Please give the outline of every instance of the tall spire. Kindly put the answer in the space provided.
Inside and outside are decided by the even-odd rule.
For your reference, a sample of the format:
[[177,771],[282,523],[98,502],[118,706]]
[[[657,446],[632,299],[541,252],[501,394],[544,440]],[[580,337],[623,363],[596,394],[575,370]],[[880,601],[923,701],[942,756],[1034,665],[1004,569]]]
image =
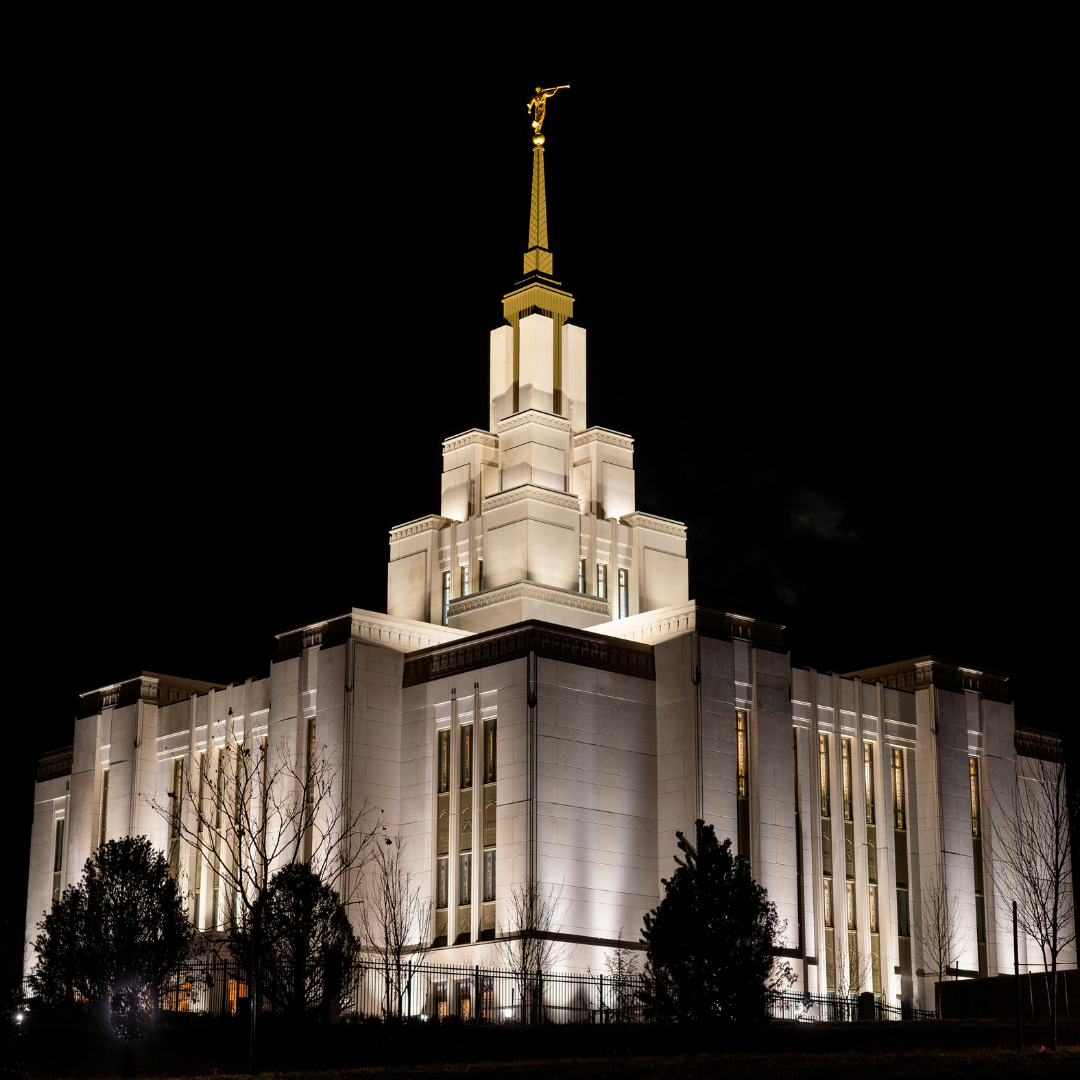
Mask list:
[[538,132],[534,137],[533,166],[528,249],[524,256],[524,274],[535,272],[552,275],[553,256],[548,248],[547,218],[543,144],[545,140],[544,136]]

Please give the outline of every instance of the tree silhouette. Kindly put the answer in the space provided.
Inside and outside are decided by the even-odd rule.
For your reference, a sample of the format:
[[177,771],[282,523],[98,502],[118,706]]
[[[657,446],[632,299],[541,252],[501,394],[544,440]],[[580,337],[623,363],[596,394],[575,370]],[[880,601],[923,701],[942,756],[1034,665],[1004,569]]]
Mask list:
[[122,983],[140,983],[156,993],[190,951],[193,935],[186,918],[183,899],[165,858],[145,837],[126,837],[106,843],[86,862],[80,882],[66,890],[40,925],[35,947],[38,959],[31,981],[37,993],[51,1003],[72,1003],[76,998],[96,1002]]
[[[297,1016],[320,1007],[327,1013],[337,1009],[346,980],[359,948],[345,909],[336,893],[304,864],[294,862],[271,877],[263,913],[264,944],[261,955],[261,979],[266,1000],[276,1012]],[[232,952],[245,970],[250,986],[255,960],[249,920],[242,917],[231,925],[229,939]]]
[[776,959],[774,950],[781,944],[782,926],[765,890],[752,879],[748,862],[732,855],[730,839],[718,844],[713,826],[696,821],[696,846],[677,831],[682,858],[676,856],[678,870],[665,882],[666,894],[660,905],[645,917],[642,937],[647,946],[644,997],[660,1018],[696,1021],[753,1021],[765,1018],[772,998],[795,980],[789,965]]

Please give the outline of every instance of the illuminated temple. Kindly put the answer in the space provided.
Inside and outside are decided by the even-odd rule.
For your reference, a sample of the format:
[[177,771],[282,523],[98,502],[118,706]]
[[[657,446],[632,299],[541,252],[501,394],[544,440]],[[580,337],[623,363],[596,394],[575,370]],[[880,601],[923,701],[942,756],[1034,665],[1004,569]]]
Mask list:
[[[432,961],[495,965],[494,940],[507,931],[510,889],[530,879],[564,887],[562,936],[572,950],[571,968],[599,970],[619,937],[634,943],[674,864],[677,829],[691,835],[702,817],[746,859],[786,925],[784,953],[805,992],[872,990],[890,1004],[932,1006],[936,971],[919,946],[924,890],[942,878],[959,901],[962,945],[953,963],[960,978],[1012,971],[1011,907],[999,891],[991,791],[1011,790],[1024,760],[1048,753],[1037,736],[1017,730],[1005,678],[927,656],[842,675],[792,667],[782,625],[691,600],[688,592],[688,529],[636,503],[633,436],[588,423],[586,330],[573,321],[574,296],[556,279],[548,240],[543,135],[534,135],[529,235],[522,276],[503,297],[501,324],[490,332],[488,421],[444,440],[441,506],[390,530],[386,613],[356,609],[279,635],[264,677],[224,686],[150,673],[82,694],[71,747],[43,757],[36,789],[27,920],[30,928],[103,840],[144,833],[165,850],[171,827],[149,804],[202,767],[211,786],[237,745],[292,755],[300,772],[312,745],[323,747],[352,806],[379,806],[391,833],[403,836],[414,873],[432,899]],[[213,866],[182,847],[174,861],[198,928],[221,929],[226,907]],[[1039,959],[1035,944],[1021,940],[1021,963]]]

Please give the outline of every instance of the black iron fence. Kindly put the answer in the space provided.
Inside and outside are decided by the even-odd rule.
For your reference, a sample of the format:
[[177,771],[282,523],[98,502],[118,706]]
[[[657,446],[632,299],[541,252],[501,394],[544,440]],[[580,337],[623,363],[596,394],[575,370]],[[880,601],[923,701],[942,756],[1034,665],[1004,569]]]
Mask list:
[[[340,1019],[360,1020],[393,1017],[436,1021],[481,1022],[491,1024],[551,1023],[641,1023],[655,1020],[654,1012],[641,1000],[645,984],[639,975],[616,979],[606,974],[556,972],[526,976],[507,969],[432,964],[406,965],[399,978],[377,963],[358,964],[343,973],[331,1008],[324,1004],[324,1012]],[[224,960],[205,960],[184,965],[163,985],[160,1001],[162,1011],[224,1017],[247,1013],[250,1004],[247,977],[238,963]],[[851,996],[783,993],[774,1001],[771,1011],[774,1018],[812,1022],[847,1022],[863,1019],[889,1020],[934,1019],[935,1013],[886,1005],[880,998]],[[262,1010],[274,1012],[273,1004],[264,996]],[[28,984],[25,988],[27,999],[34,996]]]

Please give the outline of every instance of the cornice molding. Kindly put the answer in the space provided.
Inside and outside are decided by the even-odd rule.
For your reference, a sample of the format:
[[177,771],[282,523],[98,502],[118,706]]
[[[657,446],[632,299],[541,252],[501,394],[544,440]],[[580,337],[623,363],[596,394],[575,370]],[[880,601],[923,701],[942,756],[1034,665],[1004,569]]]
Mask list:
[[537,410],[530,409],[514,414],[499,422],[498,430],[500,434],[509,431],[526,424],[536,424],[562,431],[568,435],[571,431],[571,421],[563,417]]
[[1007,677],[999,673],[967,668],[950,661],[931,656],[926,656],[891,664],[845,673],[845,677],[859,677],[865,682],[881,682],[886,687],[907,690],[918,690],[932,686],[956,692],[976,692],[989,699],[1004,703],[1011,703]]
[[581,514],[581,503],[578,496],[526,484],[508,491],[498,493],[483,499],[483,513],[488,512],[524,499],[531,499],[574,510]]
[[687,527],[682,523],[645,514],[637,511],[630,514],[622,516],[620,520],[622,524],[634,527],[640,527],[664,534],[671,535],[684,539],[687,535]]
[[632,642],[618,641],[585,631],[579,631],[538,621],[528,621],[509,628],[476,635],[459,645],[437,647],[406,656],[403,686],[408,687],[525,657],[531,652],[538,656],[655,681],[655,667],[652,646]]
[[495,434],[479,429],[472,430],[444,441],[442,445],[442,451],[444,455],[455,450],[471,445],[478,444],[493,449],[498,449],[498,439]]
[[565,607],[589,612],[601,616],[610,616],[610,601],[587,595],[543,585],[534,582],[518,581],[510,584],[452,600],[447,611],[452,616],[517,599],[530,598],[552,603]]
[[634,441],[632,437],[601,428],[593,427],[575,436],[573,440],[573,447],[577,448],[593,442],[598,442],[616,446],[633,452]]
[[390,530],[390,543],[421,533],[429,531],[438,531],[452,523],[451,519],[445,518],[439,515],[429,515],[423,518],[397,526]]
[[653,642],[679,634],[696,631],[704,637],[726,640],[741,640],[751,642],[755,647],[781,652],[787,652],[783,625],[766,620],[701,607],[692,600],[684,604],[673,605],[586,628],[591,632],[638,642]]

